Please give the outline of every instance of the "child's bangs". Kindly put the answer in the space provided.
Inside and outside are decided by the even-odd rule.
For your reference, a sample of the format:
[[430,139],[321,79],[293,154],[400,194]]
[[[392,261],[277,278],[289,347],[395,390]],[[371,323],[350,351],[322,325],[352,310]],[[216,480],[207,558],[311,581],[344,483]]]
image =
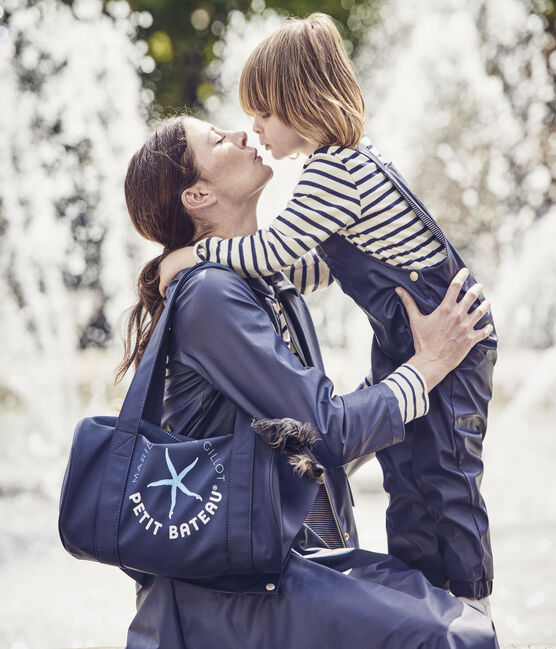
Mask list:
[[239,98],[240,104],[244,112],[249,115],[260,114],[264,114],[273,112],[270,99],[270,89],[272,81],[271,79],[272,73],[266,69],[258,57],[252,55],[248,60],[243,69],[241,74],[239,86]]

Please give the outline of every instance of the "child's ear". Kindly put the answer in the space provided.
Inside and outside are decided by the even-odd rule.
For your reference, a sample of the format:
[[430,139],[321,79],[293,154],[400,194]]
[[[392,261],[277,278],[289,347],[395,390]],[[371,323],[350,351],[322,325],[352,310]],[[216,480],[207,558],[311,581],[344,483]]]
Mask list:
[[181,195],[181,201],[185,208],[193,211],[212,206],[217,202],[216,198],[209,185],[203,181],[199,181],[192,186],[184,190]]

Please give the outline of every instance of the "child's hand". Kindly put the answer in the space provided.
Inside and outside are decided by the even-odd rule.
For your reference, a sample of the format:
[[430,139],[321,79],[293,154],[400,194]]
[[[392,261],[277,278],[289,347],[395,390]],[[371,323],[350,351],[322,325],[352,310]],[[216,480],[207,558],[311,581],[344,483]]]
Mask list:
[[164,258],[160,264],[159,271],[160,280],[159,283],[159,291],[163,298],[165,296],[167,287],[175,275],[184,268],[189,268],[193,266],[197,263],[193,253],[193,246],[189,246],[173,251]]

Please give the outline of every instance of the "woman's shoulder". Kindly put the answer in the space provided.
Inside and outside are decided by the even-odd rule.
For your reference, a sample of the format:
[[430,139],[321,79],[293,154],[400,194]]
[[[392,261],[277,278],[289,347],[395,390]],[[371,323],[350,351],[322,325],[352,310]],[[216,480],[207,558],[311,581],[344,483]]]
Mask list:
[[[180,292],[176,295],[176,303],[194,300],[198,308],[203,305],[222,304],[230,298],[239,294],[250,296],[252,292],[247,282],[234,271],[223,264],[212,262],[202,262],[191,268],[180,271],[173,279],[167,289],[167,298],[169,298],[176,289]],[[187,276],[183,282],[183,276]]]

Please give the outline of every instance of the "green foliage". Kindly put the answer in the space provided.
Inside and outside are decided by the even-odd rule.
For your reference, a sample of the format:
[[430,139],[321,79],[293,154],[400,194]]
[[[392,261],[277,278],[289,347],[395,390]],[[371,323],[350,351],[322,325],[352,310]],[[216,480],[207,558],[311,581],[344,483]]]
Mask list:
[[223,0],[206,1],[170,0],[129,0],[133,11],[148,11],[153,17],[152,26],[139,29],[139,36],[149,43],[149,53],[156,62],[156,67],[153,72],[144,75],[144,84],[155,92],[156,113],[164,114],[186,106],[191,109],[199,108],[204,98],[213,93],[210,81],[205,77],[203,71],[214,58],[213,47],[225,28],[229,14],[233,11],[241,11],[247,16],[272,8],[282,14],[303,17],[317,11],[326,13],[335,19],[349,49],[356,49],[364,29],[378,19],[378,7],[382,0],[280,0]]

